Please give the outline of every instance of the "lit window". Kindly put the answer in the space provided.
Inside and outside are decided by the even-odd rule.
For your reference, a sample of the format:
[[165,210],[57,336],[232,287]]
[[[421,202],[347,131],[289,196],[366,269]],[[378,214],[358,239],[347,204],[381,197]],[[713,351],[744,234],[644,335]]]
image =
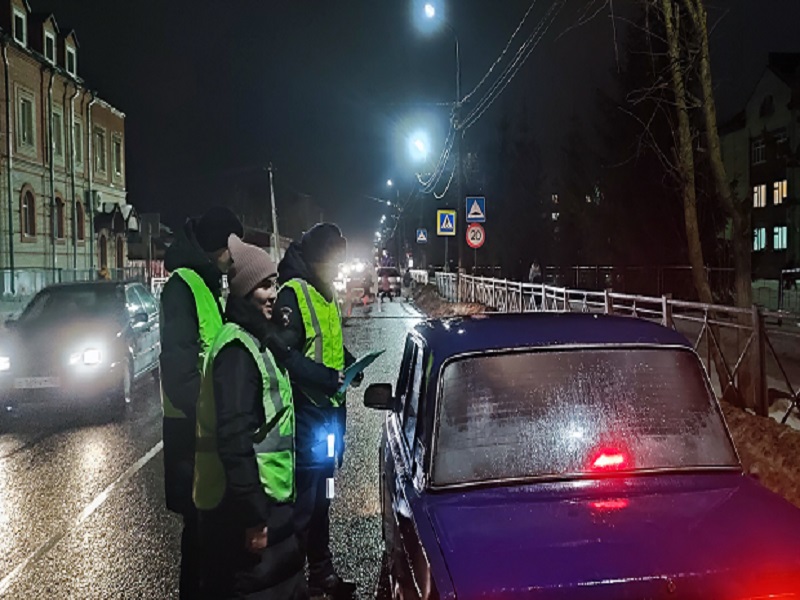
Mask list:
[[24,236],[31,237],[36,236],[36,217],[35,200],[33,194],[30,190],[26,190],[23,194],[20,201],[20,209],[21,231]]
[[77,62],[75,49],[67,45],[66,50],[66,69],[69,74],[76,76],[76,62]]
[[756,228],[753,232],[754,236],[753,241],[753,251],[759,251],[763,250],[766,246],[766,228]]
[[787,247],[787,226],[776,226],[773,230],[774,234],[773,245],[774,250],[785,250]]
[[752,141],[751,146],[751,161],[753,164],[757,164],[765,162],[765,144],[762,138]]
[[19,144],[27,146],[35,146],[34,114],[34,105],[32,96],[26,96],[20,98],[19,105]]
[[105,131],[97,127],[94,132],[95,171],[106,172],[106,150]]
[[46,60],[52,64],[55,64],[55,38],[53,34],[49,32],[45,32],[45,43],[44,48],[45,56]]
[[782,204],[783,200],[787,197],[788,188],[788,184],[787,180],[780,181],[774,182],[773,187],[773,203],[776,205]]
[[53,152],[56,157],[63,158],[63,118],[61,114],[54,111],[52,115],[53,139]]
[[13,10],[13,34],[15,41],[22,45],[27,47],[27,14],[23,11],[15,7]]
[[114,171],[115,175],[121,176],[122,172],[122,143],[120,138],[115,136],[113,140],[113,149]]
[[81,122],[76,121],[74,124],[74,146],[75,160],[77,164],[83,164],[83,147],[82,126]]
[[552,221],[556,221],[559,219],[560,215],[558,212],[553,212],[551,216],[552,220]]
[[762,184],[753,187],[753,208],[761,208],[766,206],[766,185]]
[[559,202],[559,198],[558,194],[552,194],[551,198],[552,202],[552,203],[557,205]]

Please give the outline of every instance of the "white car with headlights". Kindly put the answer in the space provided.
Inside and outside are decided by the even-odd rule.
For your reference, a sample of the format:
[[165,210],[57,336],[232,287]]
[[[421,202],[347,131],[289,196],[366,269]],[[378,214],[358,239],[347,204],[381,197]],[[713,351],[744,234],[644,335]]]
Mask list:
[[81,405],[100,402],[109,405],[117,416],[124,414],[125,407],[131,400],[134,381],[146,375],[158,373],[160,345],[158,304],[144,285],[134,282],[91,282],[49,286],[36,295],[17,319],[6,322],[0,341],[0,404],[5,409],[25,404],[53,402]]

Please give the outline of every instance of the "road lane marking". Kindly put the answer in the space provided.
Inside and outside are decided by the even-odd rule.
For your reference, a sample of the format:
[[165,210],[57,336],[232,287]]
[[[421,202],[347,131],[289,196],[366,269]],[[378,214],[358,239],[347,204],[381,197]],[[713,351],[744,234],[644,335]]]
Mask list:
[[0,595],[6,592],[9,587],[13,582],[29,565],[37,560],[51,549],[67,535],[85,522],[109,497],[114,490],[128,481],[163,449],[163,440],[157,443],[144,455],[129,467],[88,504],[74,520],[71,524],[63,528],[39,546],[0,581]]

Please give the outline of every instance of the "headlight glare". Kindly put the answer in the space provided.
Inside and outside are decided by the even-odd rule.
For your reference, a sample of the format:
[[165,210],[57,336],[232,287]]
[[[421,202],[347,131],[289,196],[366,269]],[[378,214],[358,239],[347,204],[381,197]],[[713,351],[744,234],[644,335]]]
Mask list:
[[101,361],[101,354],[100,350],[94,348],[90,348],[83,351],[82,358],[84,365],[98,365]]
[[11,366],[11,360],[9,356],[0,356],[0,372],[10,370]]

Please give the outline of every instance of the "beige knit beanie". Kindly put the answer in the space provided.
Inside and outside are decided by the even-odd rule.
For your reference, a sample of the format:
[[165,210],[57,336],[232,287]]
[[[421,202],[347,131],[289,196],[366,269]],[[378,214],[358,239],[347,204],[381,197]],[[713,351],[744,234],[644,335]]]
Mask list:
[[266,251],[256,246],[245,243],[235,234],[230,234],[227,245],[230,250],[233,263],[228,274],[228,279],[231,295],[244,298],[262,282],[271,276],[277,275],[277,266]]

